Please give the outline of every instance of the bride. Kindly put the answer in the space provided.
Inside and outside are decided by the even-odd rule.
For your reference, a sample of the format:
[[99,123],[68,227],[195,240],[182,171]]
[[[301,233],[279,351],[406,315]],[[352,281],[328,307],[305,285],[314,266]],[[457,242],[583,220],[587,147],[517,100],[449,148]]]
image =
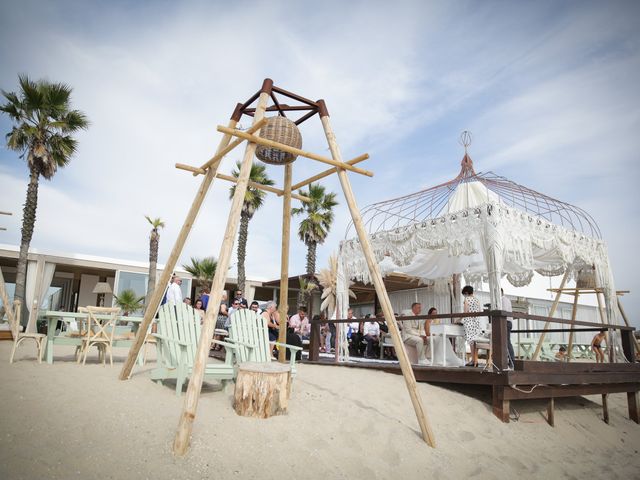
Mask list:
[[[429,352],[431,353],[432,365],[437,366],[457,367],[466,365],[465,364],[464,360],[458,357],[454,351],[450,342],[448,341],[444,342],[444,336],[438,336],[433,338],[433,351]],[[425,322],[425,332],[428,338],[430,335],[430,327],[431,323],[437,324],[441,323],[439,319],[428,320],[428,318]],[[437,315],[438,311],[435,307],[431,307],[428,312],[428,316]],[[444,366],[442,363],[443,353],[443,348],[445,348],[444,356],[445,360]]]

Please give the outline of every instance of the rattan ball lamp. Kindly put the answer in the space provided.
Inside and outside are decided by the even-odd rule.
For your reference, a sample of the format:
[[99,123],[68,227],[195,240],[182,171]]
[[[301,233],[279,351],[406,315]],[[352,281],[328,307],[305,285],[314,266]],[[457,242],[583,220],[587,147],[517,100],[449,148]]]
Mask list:
[[[300,149],[302,145],[302,137],[296,124],[292,121],[282,116],[275,116],[269,118],[264,126],[260,129],[260,137]],[[284,165],[296,161],[297,155],[271,147],[262,145],[258,145],[256,152],[256,156],[263,162],[274,165]]]

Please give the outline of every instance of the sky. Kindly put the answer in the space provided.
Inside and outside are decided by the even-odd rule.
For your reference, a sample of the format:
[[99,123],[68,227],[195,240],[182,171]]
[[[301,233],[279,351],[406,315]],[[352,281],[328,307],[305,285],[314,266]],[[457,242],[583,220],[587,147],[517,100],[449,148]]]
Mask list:
[[[344,159],[368,152],[372,157],[360,166],[376,173],[373,178],[350,174],[359,207],[414,192],[457,176],[463,152],[457,141],[462,130],[471,130],[474,139],[469,151],[477,171],[490,171],[588,211],[598,223],[608,247],[617,289],[633,291],[622,300],[631,318],[640,310],[639,260],[634,253],[639,236],[639,205],[640,53],[640,3],[631,1],[590,2],[364,1],[339,2],[283,1],[148,1],[1,1],[0,10],[0,89],[16,92],[18,73],[71,85],[74,106],[87,114],[92,127],[78,134],[79,148],[69,165],[41,184],[33,248],[144,261],[148,256],[148,215],[165,220],[160,241],[160,262],[165,262],[200,182],[173,164],[200,165],[213,155],[220,138],[215,126],[227,123],[235,104],[247,100],[268,76],[280,87],[312,99],[325,98]],[[278,279],[282,208],[281,198],[270,195],[250,223],[246,265],[249,279]],[[218,256],[229,210],[229,184],[217,180],[209,194],[182,255],[181,265],[191,257]],[[18,245],[28,174],[25,162],[3,145],[0,149],[0,210],[14,212],[13,217],[0,217],[0,243]],[[330,235],[318,251],[318,268],[323,268],[345,235],[350,216],[336,177],[322,181],[329,191],[338,193],[339,203]],[[303,149],[329,156],[320,121],[316,116],[302,125]],[[297,237],[298,219],[292,219],[290,274],[304,272],[306,249]],[[294,183],[325,169],[324,165],[300,157],[294,165]],[[220,171],[228,173],[243,153],[237,148],[223,161]],[[282,186],[283,168],[268,167],[269,175]],[[0,131],[4,135],[12,127],[6,116],[0,116]],[[235,277],[235,252],[230,274]]]

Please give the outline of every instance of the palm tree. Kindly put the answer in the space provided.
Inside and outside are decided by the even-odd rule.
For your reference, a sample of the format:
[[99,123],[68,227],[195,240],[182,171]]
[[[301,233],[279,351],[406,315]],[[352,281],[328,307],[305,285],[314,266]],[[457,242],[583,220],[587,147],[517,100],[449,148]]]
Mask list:
[[[316,255],[317,245],[324,243],[329,232],[334,218],[333,208],[338,205],[335,193],[326,193],[323,185],[311,183],[308,192],[302,191],[299,193],[310,198],[311,202],[303,202],[302,207],[292,209],[292,215],[307,214],[300,223],[298,231],[298,235],[307,247],[306,270],[307,281],[310,281],[314,277],[316,269]],[[307,293],[305,296],[305,303],[308,296]]]
[[196,286],[201,289],[205,287],[209,287],[213,281],[217,268],[218,263],[215,257],[207,257],[200,259],[196,257],[190,257],[191,264],[182,265],[184,269],[193,276]]
[[129,289],[125,289],[118,296],[114,296],[116,305],[121,308],[126,316],[130,313],[133,313],[140,309],[144,306],[145,296],[138,296],[133,290]]
[[39,178],[52,179],[58,169],[68,164],[77,147],[77,141],[70,135],[81,129],[86,129],[89,125],[89,121],[81,111],[71,109],[71,87],[62,83],[51,83],[45,80],[33,81],[25,75],[19,75],[19,93],[1,91],[7,102],[0,106],[0,110],[8,115],[14,123],[12,130],[6,135],[7,147],[20,153],[20,157],[26,159],[30,174],[23,214],[20,249],[17,268],[16,285],[14,299],[19,299],[24,306],[26,279],[27,256],[35,225],[38,196]]
[[[248,236],[248,228],[249,222],[255,213],[263,204],[266,194],[261,190],[249,186],[246,191],[241,212],[239,229],[237,254],[238,258],[237,270],[238,274],[237,288],[244,292],[246,279],[245,270],[246,247]],[[274,185],[274,181],[269,178],[264,165],[253,163],[251,168],[249,180],[256,183],[269,186]],[[241,166],[241,162],[237,162],[237,169],[232,172],[233,177],[238,178]],[[233,198],[235,191],[235,184],[230,191],[230,198]]]
[[155,287],[157,271],[157,265],[159,242],[160,235],[158,229],[160,228],[164,228],[165,224],[160,218],[151,219],[149,216],[145,216],[146,220],[151,224],[152,228],[150,235],[149,258],[149,267],[148,284],[145,305],[149,305],[149,303]]

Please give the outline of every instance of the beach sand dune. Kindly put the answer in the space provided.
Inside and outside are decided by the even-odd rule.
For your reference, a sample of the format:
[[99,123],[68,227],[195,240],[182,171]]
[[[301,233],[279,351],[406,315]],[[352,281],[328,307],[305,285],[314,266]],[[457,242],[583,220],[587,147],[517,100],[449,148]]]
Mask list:
[[556,400],[556,428],[552,428],[545,422],[546,402],[513,402],[520,420],[503,425],[491,413],[488,390],[471,387],[443,387],[422,383],[418,384],[437,442],[437,449],[430,449],[422,440],[402,376],[367,370],[301,364],[294,385],[288,415],[262,420],[238,417],[232,409],[232,389],[222,390],[216,385],[206,384],[201,395],[189,453],[182,459],[173,458],[171,446],[184,398],[175,396],[174,388],[151,383],[147,374],[154,362],[135,370],[131,381],[121,382],[117,378],[127,351],[117,351],[114,367],[97,365],[97,355],[90,353],[86,367],[73,363],[71,348],[55,347],[55,365],[36,364],[32,347],[21,347],[14,365],[8,365],[11,342],[0,342],[0,478],[5,479],[138,479],[219,478],[258,479],[293,478],[354,479],[567,478],[640,478],[640,426],[628,420],[625,394],[610,395],[610,425],[603,423],[599,396]]

